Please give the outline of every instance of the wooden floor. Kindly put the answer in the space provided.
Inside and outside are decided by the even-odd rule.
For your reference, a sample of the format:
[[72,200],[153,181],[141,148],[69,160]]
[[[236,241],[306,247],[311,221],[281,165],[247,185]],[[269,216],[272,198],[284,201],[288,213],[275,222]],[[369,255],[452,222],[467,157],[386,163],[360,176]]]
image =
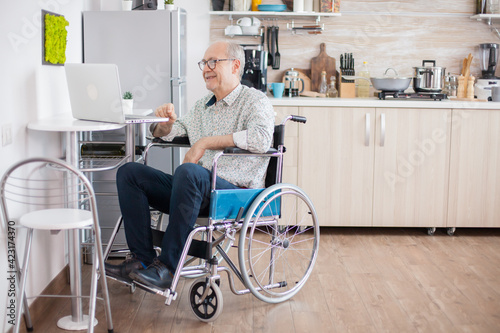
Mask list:
[[[180,297],[169,306],[165,306],[163,297],[147,293],[139,289],[132,295],[125,286],[109,279],[115,333],[154,332],[407,332],[500,332],[500,229],[458,229],[452,238],[439,228],[434,236],[428,236],[425,229],[359,228],[323,228],[321,232],[320,253],[313,273],[307,284],[292,300],[276,305],[265,304],[251,295],[236,296],[228,290],[227,276],[222,277],[224,310],[216,322],[206,324],[198,321],[190,311],[186,294],[192,281],[182,280]],[[44,299],[43,310],[34,315],[35,332],[66,332],[56,328],[56,320],[70,311],[69,300],[59,299]],[[96,332],[107,332],[102,305],[99,305]]]

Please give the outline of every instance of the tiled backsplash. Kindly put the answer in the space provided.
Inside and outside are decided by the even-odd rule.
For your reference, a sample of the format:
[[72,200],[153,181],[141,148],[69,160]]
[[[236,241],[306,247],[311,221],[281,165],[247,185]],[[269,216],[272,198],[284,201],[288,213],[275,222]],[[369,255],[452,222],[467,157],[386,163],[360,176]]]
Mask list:
[[[268,66],[268,82],[280,81],[285,70],[291,68],[310,69],[310,60],[319,54],[319,47],[322,42],[326,43],[326,51],[329,56],[336,58],[338,69],[340,53],[354,53],[356,71],[360,69],[363,62],[367,60],[371,76],[381,76],[387,68],[391,67],[396,69],[400,75],[413,75],[413,67],[422,65],[422,60],[436,60],[436,66],[446,67],[446,72],[460,73],[463,58],[472,52],[473,58],[471,71],[476,77],[480,75],[478,43],[500,43],[499,37],[484,23],[469,18],[475,11],[475,2],[471,0],[428,0],[396,1],[390,2],[378,0],[351,0],[341,2],[341,17],[322,17],[320,23],[325,25],[325,30],[322,34],[316,35],[306,33],[293,35],[287,28],[287,23],[294,19],[295,26],[315,25],[315,17],[280,18],[278,24],[280,29],[279,40],[279,48],[281,56],[281,70],[273,70]],[[227,16],[213,15],[211,19],[211,41],[225,39],[224,28],[231,23]],[[244,44],[258,44],[261,39],[250,37],[234,37],[234,41]],[[265,26],[273,23],[263,17],[259,17]],[[279,3],[279,0],[264,1],[262,3]]]

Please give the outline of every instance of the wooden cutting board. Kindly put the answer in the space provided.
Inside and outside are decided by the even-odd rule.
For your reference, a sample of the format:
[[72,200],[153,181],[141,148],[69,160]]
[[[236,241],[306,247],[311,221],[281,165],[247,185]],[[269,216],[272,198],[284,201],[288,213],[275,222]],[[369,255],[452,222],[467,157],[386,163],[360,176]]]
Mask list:
[[320,51],[319,55],[311,60],[311,91],[319,91],[319,87],[321,82],[321,73],[324,69],[326,71],[327,83],[329,83],[331,76],[336,76],[336,63],[335,58],[328,56],[326,52],[326,47],[325,43],[320,43]]
[[[304,83],[304,91],[310,91],[311,89],[311,80],[307,74],[305,69],[301,69],[293,68],[293,70],[297,71],[299,74],[299,78],[303,79]],[[290,70],[290,68],[283,72],[282,82],[286,84],[285,82],[285,78],[286,72]],[[299,85],[299,91],[302,90],[302,82],[300,82]]]

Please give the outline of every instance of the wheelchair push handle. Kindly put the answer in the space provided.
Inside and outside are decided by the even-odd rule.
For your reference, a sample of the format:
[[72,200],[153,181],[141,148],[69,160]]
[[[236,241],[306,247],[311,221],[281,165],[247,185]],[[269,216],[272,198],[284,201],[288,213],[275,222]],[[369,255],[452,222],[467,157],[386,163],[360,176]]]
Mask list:
[[294,122],[306,123],[307,119],[306,117],[295,115],[287,115],[283,121],[282,120],[282,125],[283,125],[289,120],[293,121]]
[[307,119],[307,118],[302,116],[292,115],[292,116],[291,120],[295,122],[306,123]]

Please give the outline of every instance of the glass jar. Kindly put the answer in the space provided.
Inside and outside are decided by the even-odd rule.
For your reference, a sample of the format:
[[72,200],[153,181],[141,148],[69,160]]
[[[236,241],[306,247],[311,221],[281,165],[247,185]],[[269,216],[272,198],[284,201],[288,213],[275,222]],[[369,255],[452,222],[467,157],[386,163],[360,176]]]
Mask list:
[[338,92],[336,88],[336,80],[335,76],[331,76],[330,80],[330,84],[328,86],[326,93],[326,97],[333,98],[339,97],[338,96]]

